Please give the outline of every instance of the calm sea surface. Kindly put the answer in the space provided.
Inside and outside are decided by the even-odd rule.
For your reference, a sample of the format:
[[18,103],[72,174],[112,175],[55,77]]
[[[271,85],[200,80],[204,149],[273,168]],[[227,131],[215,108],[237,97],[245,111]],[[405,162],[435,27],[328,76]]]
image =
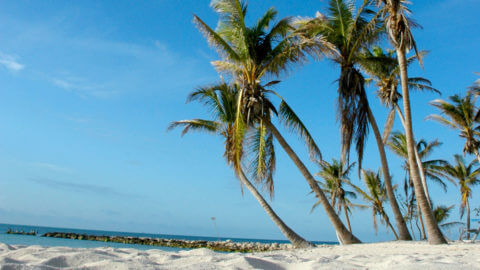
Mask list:
[[[158,249],[168,251],[174,251],[185,250],[185,249],[165,247],[161,247],[142,245],[138,245],[118,243],[70,239],[66,239],[47,237],[42,237],[40,236],[47,232],[69,232],[82,234],[93,235],[145,237],[160,238],[191,240],[199,240],[216,241],[219,239],[215,237],[187,236],[183,235],[148,234],[144,233],[119,232],[111,231],[89,230],[49,227],[35,226],[8,224],[0,224],[0,242],[13,245],[29,245],[52,246],[62,246],[82,248],[105,247],[121,248],[150,249]],[[272,243],[288,243],[288,241],[282,240],[249,239],[233,238],[220,238],[220,240],[225,240],[229,239],[235,242],[249,242]],[[16,231],[22,230],[26,232],[33,230],[37,232],[37,236],[5,234],[8,229]],[[315,244],[338,244],[335,242],[324,242],[314,241]]]

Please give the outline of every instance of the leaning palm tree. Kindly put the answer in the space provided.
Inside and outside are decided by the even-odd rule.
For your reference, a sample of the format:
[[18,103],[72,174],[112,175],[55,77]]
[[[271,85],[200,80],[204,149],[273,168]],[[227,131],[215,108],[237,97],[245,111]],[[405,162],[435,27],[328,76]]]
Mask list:
[[[210,111],[213,115],[213,120],[196,119],[176,121],[171,123],[168,129],[172,129],[176,127],[183,127],[182,136],[190,131],[204,131],[219,135],[224,139],[225,150],[224,155],[228,165],[232,165],[236,162],[234,158],[235,148],[233,140],[233,127],[236,113],[235,113],[238,94],[238,87],[235,85],[231,86],[223,83],[207,87],[200,88],[190,94],[188,100],[195,100],[200,102],[209,107]],[[257,130],[252,131],[251,141],[253,140],[252,155],[257,156],[255,164],[255,181],[264,183],[272,196],[273,191],[273,174],[275,166],[275,157],[274,153],[272,135],[267,133],[265,136],[259,136],[266,130]],[[237,164],[236,174],[242,185],[245,185],[273,221],[292,244],[296,247],[308,247],[313,245],[297,234],[283,222],[247,177],[242,167],[242,164]]]
[[367,191],[362,190],[361,188],[351,183],[350,184],[356,191],[357,193],[361,195],[364,200],[371,205],[372,211],[372,215],[373,223],[375,231],[379,230],[378,229],[377,222],[377,216],[379,216],[381,223],[385,223],[387,227],[392,231],[396,239],[400,239],[395,230],[390,222],[389,218],[384,209],[384,205],[388,200],[386,193],[386,188],[384,183],[382,183],[379,172],[376,173],[372,171],[368,170],[362,170],[362,177],[367,188]]
[[340,68],[340,76],[338,80],[338,117],[341,126],[342,162],[347,163],[352,143],[354,142],[358,158],[359,172],[361,170],[364,148],[370,124],[374,133],[382,165],[382,171],[385,176],[385,183],[388,195],[400,235],[401,240],[412,240],[410,236],[393,191],[385,148],[376,120],[369,105],[365,88],[365,79],[358,66],[363,57],[362,51],[380,38],[383,31],[383,25],[373,11],[368,8],[369,1],[364,1],[357,11],[355,7],[355,2],[350,0],[331,0],[329,3],[328,14],[325,15],[318,13],[316,18],[300,20],[301,29],[305,29],[307,36],[324,36],[335,48],[337,53],[332,55],[332,59]]
[[406,54],[408,50],[414,49],[421,64],[422,64],[413,35],[410,28],[417,26],[409,17],[411,13],[407,6],[408,0],[376,0],[381,8],[378,14],[381,14],[385,21],[387,32],[390,40],[396,51],[398,63],[399,63],[405,121],[405,130],[407,142],[408,157],[409,161],[412,179],[418,204],[419,204],[425,220],[429,244],[445,244],[447,243],[436,221],[424,190],[421,180],[418,165],[415,156],[415,141],[413,132],[412,117],[410,102],[407,69],[407,61]]
[[[351,208],[356,207],[361,207],[360,205],[351,203],[350,198],[353,199],[357,198],[356,193],[344,189],[344,184],[349,182],[349,173],[356,163],[353,163],[347,166],[340,161],[333,159],[331,164],[323,160],[320,164],[320,171],[317,175],[321,177],[324,181],[319,183],[329,198],[333,207],[337,209],[337,213],[340,214],[341,210],[343,209],[347,225],[350,232],[352,232],[349,215],[351,212]],[[313,206],[312,210],[319,204],[317,203]]]
[[474,160],[467,165],[464,159],[461,155],[454,155],[455,162],[454,164],[448,163],[443,166],[437,166],[436,168],[440,174],[453,181],[457,182],[460,188],[461,201],[460,208],[460,217],[462,218],[466,211],[466,224],[468,231],[470,228],[470,207],[469,200],[472,196],[472,187],[476,185],[480,184],[480,180],[479,176],[480,172],[480,167],[477,167],[477,160]]
[[[387,119],[383,135],[384,144],[387,141],[394,123],[396,110],[403,127],[405,128],[405,120],[399,104],[402,95],[398,91],[398,86],[400,82],[400,68],[394,50],[388,50],[384,52],[381,47],[375,47],[371,50],[365,49],[360,65],[365,72],[370,76],[369,81],[373,81],[377,89],[377,95],[383,105],[390,110]],[[432,87],[432,83],[428,79],[421,77],[408,78],[408,86],[410,90],[425,91],[430,91],[440,94],[440,91]],[[420,176],[427,198],[429,205],[431,205],[428,194],[428,187],[422,161],[418,151],[414,151],[416,161],[419,167]],[[407,58],[407,67],[413,63],[419,58],[415,55]],[[422,57],[428,53],[425,51],[421,51],[417,54]]]
[[[325,52],[330,52],[332,47],[320,37],[310,38],[303,38],[303,33],[295,30],[291,25],[291,18],[285,18],[272,25],[277,13],[274,9],[270,9],[252,26],[246,26],[245,19],[247,9],[245,3],[239,0],[214,0],[210,3],[219,16],[219,22],[215,31],[194,14],[194,21],[199,29],[205,36],[210,44],[215,47],[221,56],[221,60],[211,62],[218,71],[230,75],[239,86],[239,90],[235,120],[233,127],[233,139],[236,150],[234,166],[238,164],[246,130],[252,128],[267,130],[274,136],[298,168],[321,203],[335,229],[340,236],[341,242],[346,244],[361,242],[345,227],[312,175],[272,122],[272,116],[278,116],[284,124],[304,138],[313,158],[320,159],[320,151],[302,122],[289,106],[271,87],[280,81],[266,81],[266,77],[277,79],[281,73],[286,71],[294,64],[299,64],[306,61],[308,55],[319,57]],[[280,105],[278,111],[270,98],[272,94],[280,97]]]
[[[402,166],[405,171],[405,179],[404,188],[405,194],[409,194],[409,198],[410,206],[416,205],[417,209],[417,212],[411,211],[407,211],[412,215],[417,214],[417,216],[420,221],[421,226],[422,238],[426,238],[424,227],[422,211],[421,210],[416,202],[415,193],[410,193],[409,189],[414,187],[412,179],[409,173],[408,152],[407,148],[406,135],[398,131],[397,131],[392,133],[387,144],[394,154],[403,159],[403,164]],[[428,142],[422,139],[417,144],[415,150],[418,154],[422,170],[421,174],[425,176],[428,179],[440,185],[446,193],[446,184],[437,173],[434,167],[446,164],[446,161],[439,159],[429,160],[425,160],[432,152],[436,148],[442,144],[437,140],[430,142]],[[410,220],[413,218],[411,215]]]
[[480,135],[479,131],[480,127],[477,123],[480,119],[480,111],[475,107],[476,98],[469,91],[464,98],[457,95],[449,97],[451,103],[440,99],[435,100],[430,103],[439,110],[445,116],[437,115],[430,115],[427,119],[432,119],[441,123],[449,127],[460,131],[460,137],[465,138],[465,144],[463,149],[463,153],[474,154],[480,163],[480,155],[478,149],[480,145],[480,142],[478,138]]

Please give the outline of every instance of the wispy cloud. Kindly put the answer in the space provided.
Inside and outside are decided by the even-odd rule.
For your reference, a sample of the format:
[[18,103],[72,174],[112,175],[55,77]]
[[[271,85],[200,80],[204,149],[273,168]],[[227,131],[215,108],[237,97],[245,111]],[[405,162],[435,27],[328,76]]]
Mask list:
[[54,85],[65,90],[74,92],[80,96],[85,98],[86,97],[91,96],[99,98],[109,98],[119,93],[118,91],[110,90],[105,87],[101,85],[90,84],[90,83],[83,79],[79,78],[68,76],[64,78],[52,78],[51,81]]
[[10,55],[5,54],[0,52],[0,64],[4,66],[6,68],[11,71],[19,71],[23,69],[24,69],[25,66],[16,61],[15,57]]
[[111,187],[97,185],[78,183],[62,181],[57,180],[48,178],[32,178],[28,181],[38,184],[46,186],[54,189],[65,190],[82,193],[85,192],[91,193],[104,196],[108,195],[112,196],[121,197],[139,197],[139,196],[132,194],[123,193],[118,191]]
[[57,172],[69,172],[73,171],[71,169],[60,166],[53,164],[41,162],[34,162],[30,164],[35,167],[49,170]]

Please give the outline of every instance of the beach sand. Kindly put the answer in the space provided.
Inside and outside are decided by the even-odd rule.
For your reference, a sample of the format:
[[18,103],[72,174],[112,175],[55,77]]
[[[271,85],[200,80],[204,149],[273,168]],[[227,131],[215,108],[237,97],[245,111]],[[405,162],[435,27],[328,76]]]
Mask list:
[[423,269],[480,269],[480,244],[456,243],[448,245],[433,246],[422,242],[388,242],[384,243],[363,244],[344,246],[321,246],[311,249],[242,254],[238,253],[219,253],[206,249],[199,249],[175,252],[168,252],[154,249],[145,251],[133,249],[95,248],[88,249],[84,248],[26,246],[16,246],[0,244],[0,261],[1,269]]

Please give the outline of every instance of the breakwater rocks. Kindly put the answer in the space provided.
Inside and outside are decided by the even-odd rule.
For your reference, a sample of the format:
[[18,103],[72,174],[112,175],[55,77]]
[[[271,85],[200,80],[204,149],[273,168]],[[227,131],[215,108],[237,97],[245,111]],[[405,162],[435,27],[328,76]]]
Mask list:
[[170,239],[139,237],[115,236],[103,236],[58,232],[49,232],[42,235],[42,237],[49,237],[96,241],[109,242],[113,242],[129,244],[134,244],[169,247],[184,248],[207,248],[215,251],[232,252],[260,252],[291,249],[293,248],[291,244],[286,244],[270,243],[272,244],[253,242],[234,242],[230,240],[222,241],[213,241],[191,240]]
[[33,231],[28,232],[22,231],[24,230],[16,231],[12,230],[9,228],[6,232],[6,234],[11,234],[24,235],[28,235],[35,236],[37,233],[36,232],[32,230]]

